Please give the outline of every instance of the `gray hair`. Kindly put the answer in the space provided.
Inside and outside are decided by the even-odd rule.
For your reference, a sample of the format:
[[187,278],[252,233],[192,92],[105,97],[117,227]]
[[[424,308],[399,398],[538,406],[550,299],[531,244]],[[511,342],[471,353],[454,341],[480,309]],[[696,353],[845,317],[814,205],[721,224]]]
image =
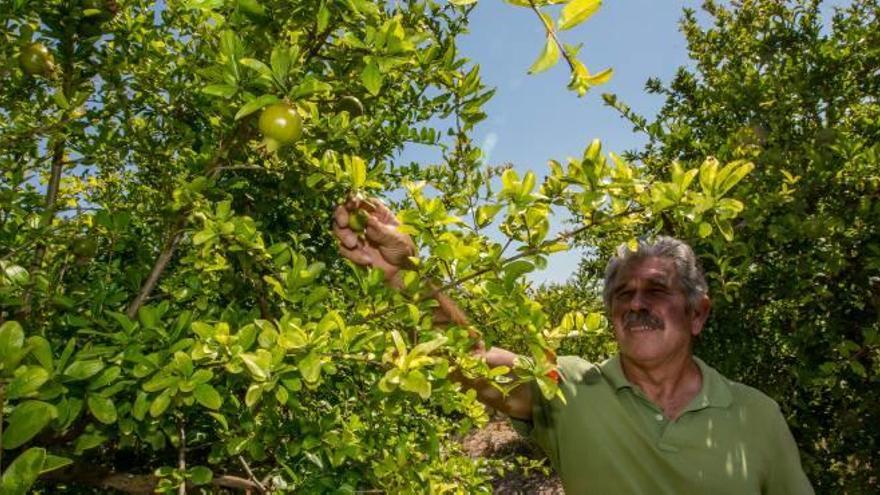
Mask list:
[[683,241],[667,236],[661,236],[651,241],[640,239],[636,250],[631,250],[626,242],[616,248],[616,253],[609,261],[605,271],[603,297],[606,311],[611,312],[612,285],[621,271],[633,263],[649,258],[665,258],[673,261],[679,281],[687,299],[687,306],[689,310],[694,308],[701,298],[708,294],[708,287],[703,273],[691,247]]

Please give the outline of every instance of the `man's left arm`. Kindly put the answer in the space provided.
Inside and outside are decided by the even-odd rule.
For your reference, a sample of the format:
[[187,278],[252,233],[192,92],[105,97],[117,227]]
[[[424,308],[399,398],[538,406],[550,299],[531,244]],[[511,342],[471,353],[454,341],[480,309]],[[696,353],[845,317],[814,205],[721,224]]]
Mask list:
[[770,421],[771,425],[769,455],[770,463],[766,479],[762,488],[762,495],[813,495],[814,491],[803,469],[797,445],[785,419],[777,405]]

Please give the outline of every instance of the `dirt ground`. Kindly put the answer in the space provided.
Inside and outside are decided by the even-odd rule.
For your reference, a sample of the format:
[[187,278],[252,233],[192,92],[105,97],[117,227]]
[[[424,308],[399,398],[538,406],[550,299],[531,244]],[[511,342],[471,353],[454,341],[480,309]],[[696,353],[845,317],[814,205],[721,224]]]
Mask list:
[[[465,438],[462,443],[466,452],[473,457],[483,457],[496,459],[503,458],[513,458],[518,455],[533,459],[540,459],[544,458],[543,454],[533,445],[517,433],[510,425],[507,419],[500,415],[495,415],[485,428],[475,431]],[[549,495],[565,495],[561,483],[556,475],[546,476],[538,470],[533,470],[526,474],[519,472],[509,472],[493,481],[494,490],[495,494],[526,494]]]

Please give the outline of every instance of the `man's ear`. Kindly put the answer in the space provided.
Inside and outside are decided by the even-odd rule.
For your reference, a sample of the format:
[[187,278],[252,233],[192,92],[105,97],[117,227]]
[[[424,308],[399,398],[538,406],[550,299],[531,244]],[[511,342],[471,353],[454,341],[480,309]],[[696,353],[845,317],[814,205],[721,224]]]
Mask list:
[[711,301],[707,295],[703,295],[692,308],[691,333],[694,337],[700,334],[708,318],[711,307]]

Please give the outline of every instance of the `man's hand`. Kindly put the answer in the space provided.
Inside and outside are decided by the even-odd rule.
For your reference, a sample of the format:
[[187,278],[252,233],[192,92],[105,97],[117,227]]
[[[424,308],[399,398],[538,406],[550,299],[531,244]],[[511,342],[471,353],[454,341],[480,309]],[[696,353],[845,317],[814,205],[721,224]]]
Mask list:
[[[340,243],[339,248],[341,254],[359,265],[377,268],[383,270],[387,282],[400,289],[400,281],[396,276],[400,270],[410,265],[409,258],[417,252],[411,237],[397,229],[399,223],[392,212],[376,198],[366,199],[350,199],[334,211],[334,233]],[[531,388],[527,386],[518,386],[505,397],[486,379],[469,379],[456,369],[449,377],[468,388],[475,389],[479,400],[508,415],[522,419],[531,419],[533,401]],[[438,303],[434,316],[435,323],[453,323],[466,326],[468,320],[452,299],[438,290],[433,290],[432,295]],[[517,354],[498,348],[487,349],[477,334],[473,334],[476,340],[473,350],[474,354],[484,358],[490,367],[503,366],[513,367]],[[350,218],[360,212],[367,213],[363,235],[350,227],[360,227],[358,219],[350,225]]]
[[[340,254],[359,265],[377,268],[383,271],[388,282],[394,284],[398,283],[396,276],[399,271],[411,264],[409,257],[414,256],[416,252],[415,246],[411,238],[397,229],[399,223],[393,213],[378,199],[350,199],[345,204],[338,206],[334,214],[333,231],[339,242]],[[366,224],[362,235],[351,228],[349,222],[351,216],[360,212],[366,213]]]

